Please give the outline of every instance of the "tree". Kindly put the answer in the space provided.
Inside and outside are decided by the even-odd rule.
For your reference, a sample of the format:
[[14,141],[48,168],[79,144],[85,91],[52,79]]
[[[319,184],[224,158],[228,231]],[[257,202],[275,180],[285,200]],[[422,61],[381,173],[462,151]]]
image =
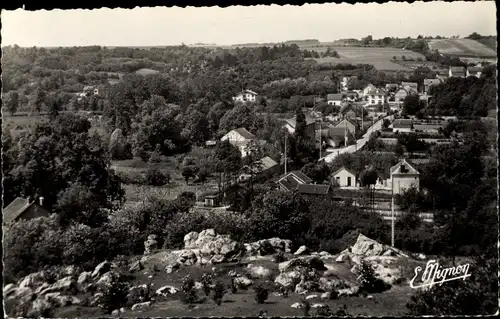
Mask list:
[[366,187],[369,189],[371,188],[370,196],[371,198],[372,210],[374,210],[375,199],[374,198],[374,191],[375,191],[374,187],[378,179],[378,174],[372,167],[368,167],[360,173],[359,178],[361,185],[361,186]]
[[183,176],[186,182],[186,185],[188,185],[189,179],[194,177],[196,175],[196,171],[197,167],[195,162],[193,158],[189,157],[185,157],[182,163],[182,169],[181,167],[182,172],[182,176]]
[[185,113],[182,114],[180,121],[180,123],[183,127],[181,134],[184,140],[188,140],[194,144],[199,145],[203,144],[207,140],[209,136],[209,123],[205,115],[198,111],[191,108],[188,108]]
[[315,183],[320,184],[321,184],[328,180],[328,178],[331,172],[330,171],[329,167],[324,163],[319,164],[315,163],[309,163],[304,166],[301,170],[304,174],[310,177]]
[[241,153],[238,148],[229,143],[230,142],[226,140],[217,144],[213,155],[212,160],[214,166],[214,170],[219,174],[219,195],[224,189],[225,181],[227,180],[234,179],[235,175],[241,168],[242,161],[241,158]]
[[35,99],[33,103],[33,105],[35,109],[36,112],[40,113],[41,110],[44,105],[45,105],[46,101],[46,92],[39,88],[38,87],[35,93]]
[[6,94],[5,93],[4,101],[7,111],[12,115],[14,115],[17,111],[19,104],[19,95],[17,91],[11,91]]
[[403,102],[403,113],[402,111],[403,116],[410,115],[415,115],[421,110],[425,108],[424,102],[420,100],[420,97],[416,94],[411,94],[407,95]]
[[242,127],[247,129],[251,132],[256,132],[258,127],[259,122],[257,118],[254,110],[251,106],[247,104],[242,103],[236,105],[233,109],[224,114],[220,119],[219,126],[220,136],[234,129],[240,128]]

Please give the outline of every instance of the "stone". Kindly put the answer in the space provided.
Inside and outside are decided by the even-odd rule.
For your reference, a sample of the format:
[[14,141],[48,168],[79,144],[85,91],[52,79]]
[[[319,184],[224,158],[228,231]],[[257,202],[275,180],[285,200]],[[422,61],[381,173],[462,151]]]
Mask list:
[[331,292],[328,291],[328,292],[323,293],[320,298],[323,299],[330,299],[331,295]]
[[315,303],[311,305],[311,308],[322,308],[326,307],[326,305],[321,303]]
[[53,303],[58,307],[65,307],[71,305],[77,305],[81,303],[81,300],[74,296],[61,295],[61,293],[59,292],[51,292],[53,293],[48,293],[44,296],[46,300]]
[[99,277],[106,273],[111,269],[111,265],[108,261],[104,261],[97,266],[96,267],[92,273],[92,277],[94,278]]
[[339,289],[338,291],[338,295],[341,296],[353,296],[357,295],[359,291],[359,287],[357,286],[352,287],[343,289]]
[[119,311],[121,312],[119,313],[125,313],[126,309],[123,307],[122,308],[121,307]]
[[180,267],[179,263],[176,262],[176,263],[169,265],[166,266],[165,270],[167,274],[169,274],[173,272],[178,270]]
[[92,273],[90,272],[85,271],[81,273],[78,278],[77,281],[78,284],[81,285],[88,283],[91,279],[92,277]]
[[37,298],[39,299],[34,300],[31,306],[31,308],[27,315],[30,317],[39,317],[43,316],[44,313],[53,309],[53,305],[44,299]]
[[198,238],[199,233],[194,231],[189,233],[184,236],[184,245],[185,249],[191,249],[196,247],[196,241]]
[[248,288],[249,286],[253,284],[253,281],[245,276],[239,276],[240,277],[236,277],[234,280],[235,285],[239,288],[244,289]]
[[225,255],[214,255],[210,260],[211,263],[215,264],[222,263],[227,261],[225,257],[223,256]]
[[419,253],[416,257],[418,258],[416,259],[423,260],[427,259],[426,255],[425,255],[421,253]]
[[247,271],[253,279],[254,278],[268,278],[272,275],[272,271],[268,268],[261,266],[262,265],[257,266],[252,264],[248,264],[247,267]]
[[131,264],[130,269],[129,267],[129,272],[133,273],[139,271],[143,270],[144,268],[141,262],[138,260]]
[[364,234],[359,234],[356,243],[349,249],[353,254],[363,256],[388,256],[409,257],[401,251],[397,249],[380,243],[363,235]]
[[20,303],[20,304],[25,303],[31,302],[33,298],[34,293],[32,289],[28,287],[18,287],[10,293],[10,295],[5,299],[7,300],[14,299]]
[[147,301],[149,302],[145,302],[134,304],[131,309],[133,311],[137,311],[145,309],[150,307],[152,303],[151,301]]
[[98,304],[100,299],[101,299],[103,295],[104,294],[99,292],[93,295],[93,296],[89,298],[89,306],[92,307],[96,307]]
[[43,295],[52,292],[67,292],[72,290],[75,291],[77,286],[77,285],[72,276],[68,276],[59,280],[55,283],[44,289],[38,294]]
[[101,276],[97,282],[97,285],[110,285],[117,276],[116,275],[113,271],[109,271]]
[[203,284],[200,282],[195,282],[194,289],[199,290],[203,289]]
[[301,276],[300,272],[296,271],[292,271],[288,272],[285,272],[278,275],[274,281],[276,283],[281,285],[285,287],[290,287],[294,289],[296,285],[300,282]]
[[233,277],[237,277],[239,275],[235,270],[231,270],[228,272],[228,276]]
[[41,272],[32,273],[23,278],[19,283],[19,288],[36,288],[44,283],[46,279],[45,273],[43,271]]
[[290,306],[293,308],[299,309],[303,307],[302,303],[298,302],[295,303]]
[[324,264],[324,263],[319,257],[315,256],[306,256],[302,257],[295,258],[291,260],[283,262],[278,265],[280,272],[286,272],[298,269],[308,269],[310,268],[323,271],[327,269]]
[[303,255],[309,252],[309,250],[305,245],[301,245],[303,246],[300,246],[298,250],[293,254],[297,256],[299,255]]
[[144,250],[144,255],[150,255],[156,252],[158,248],[158,241],[155,239],[157,238],[156,235],[152,234],[154,235],[149,235],[147,240],[144,242],[145,252]]
[[4,297],[6,297],[10,294],[16,290],[16,285],[12,283],[8,284],[3,288],[3,293]]
[[156,294],[162,296],[167,296],[176,294],[179,290],[173,286],[167,285],[156,290]]
[[373,296],[371,295],[369,295],[365,298],[369,299],[373,299]]
[[305,298],[307,300],[318,298],[318,295],[314,294],[312,295],[310,295]]
[[319,286],[320,290],[324,291],[328,291],[332,290],[335,286],[335,284],[333,280],[330,280],[324,277],[320,277],[322,278],[319,278]]
[[69,265],[71,266],[67,266],[62,269],[62,275],[65,276],[72,276],[76,274],[77,273],[77,269],[76,268],[74,265]]
[[334,260],[338,263],[342,263],[345,262],[345,261],[347,257],[346,258],[346,254],[341,254]]
[[116,309],[112,311],[111,314],[113,316],[118,316],[120,313],[121,312],[117,309]]

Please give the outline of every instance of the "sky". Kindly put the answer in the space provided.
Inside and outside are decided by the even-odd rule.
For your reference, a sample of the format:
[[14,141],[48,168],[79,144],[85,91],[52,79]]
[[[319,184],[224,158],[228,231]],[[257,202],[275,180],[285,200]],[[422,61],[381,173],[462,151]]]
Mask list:
[[348,38],[361,38],[371,34],[375,39],[386,37],[415,37],[420,34],[424,36],[450,36],[457,35],[464,37],[474,32],[487,35],[496,35],[496,10],[494,1],[468,2],[452,2],[390,3],[378,4],[312,4],[301,6],[254,6],[250,7],[236,6],[224,8],[216,7],[171,7],[120,9],[26,11],[19,9],[12,11],[2,10],[1,16],[2,24],[2,46],[16,44],[20,46],[85,46],[90,45],[113,46],[158,46],[203,43],[214,43],[221,45],[252,43],[280,42],[289,40],[316,39],[325,42]]

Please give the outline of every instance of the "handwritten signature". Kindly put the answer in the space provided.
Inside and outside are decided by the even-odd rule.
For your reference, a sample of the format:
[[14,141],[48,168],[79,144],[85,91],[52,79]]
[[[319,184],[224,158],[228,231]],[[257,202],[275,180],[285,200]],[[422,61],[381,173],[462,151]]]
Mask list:
[[419,266],[415,268],[415,275],[410,282],[410,287],[415,289],[419,288],[428,287],[432,287],[437,284],[442,285],[444,282],[462,279],[464,280],[472,275],[468,273],[470,265],[468,263],[463,265],[455,266],[457,267],[442,268],[436,260],[428,260],[426,267],[421,276],[422,285],[414,285],[415,280],[419,275],[422,271],[422,267]]

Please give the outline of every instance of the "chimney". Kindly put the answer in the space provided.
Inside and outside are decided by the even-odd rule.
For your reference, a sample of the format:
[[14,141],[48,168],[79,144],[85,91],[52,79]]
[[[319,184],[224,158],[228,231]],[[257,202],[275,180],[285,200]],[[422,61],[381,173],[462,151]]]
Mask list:
[[42,196],[40,197],[39,198],[39,205],[43,207],[43,205],[44,197]]

